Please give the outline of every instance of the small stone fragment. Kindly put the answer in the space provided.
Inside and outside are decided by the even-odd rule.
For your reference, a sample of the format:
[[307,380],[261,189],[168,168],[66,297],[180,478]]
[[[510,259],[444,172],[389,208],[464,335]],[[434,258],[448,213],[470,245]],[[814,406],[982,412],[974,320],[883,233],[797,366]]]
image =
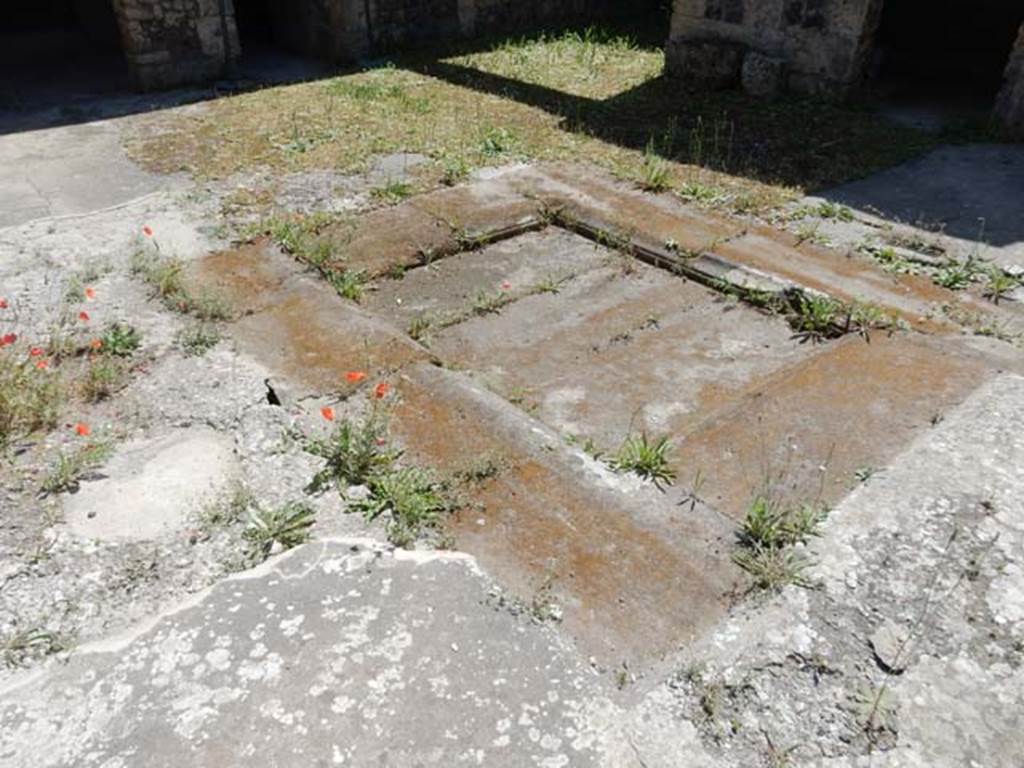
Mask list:
[[879,666],[885,671],[891,674],[901,674],[909,665],[910,637],[908,630],[887,620],[876,631],[869,640]]

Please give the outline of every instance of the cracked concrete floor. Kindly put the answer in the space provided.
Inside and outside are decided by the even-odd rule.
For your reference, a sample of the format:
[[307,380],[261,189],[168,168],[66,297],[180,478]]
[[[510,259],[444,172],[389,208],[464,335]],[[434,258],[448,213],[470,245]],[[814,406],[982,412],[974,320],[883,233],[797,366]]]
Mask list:
[[[365,258],[381,276],[408,258],[404,280],[381,278],[362,306],[353,306],[268,244],[228,251],[213,225],[238,180],[202,188],[120,167],[117,124],[5,137],[12,185],[32,169],[33,155],[54,141],[53,169],[81,134],[100,143],[97,192],[52,178],[0,231],[3,326],[31,343],[67,314],[68,281],[87,270],[96,298],[79,302],[94,324],[129,318],[144,334],[126,386],[101,404],[72,401],[53,434],[21,444],[3,470],[0,617],[5,630],[38,626],[79,636],[80,646],[0,679],[0,765],[444,765],[639,766],[860,765],[1020,765],[1013,735],[1024,725],[1024,509],[1020,508],[1024,390],[1019,348],[942,327],[801,345],[782,321],[658,268],[635,262],[564,228],[545,228],[417,267],[422,239],[447,237],[434,223],[455,209],[470,230],[530,219],[534,191],[571,206],[583,222],[596,215],[643,220],[656,247],[671,239],[697,251],[726,236],[718,256],[738,271],[843,294],[853,282],[917,324],[934,294],[847,259],[576,171],[519,169],[366,216],[370,236],[352,241],[351,259]],[[316,497],[315,541],[232,577],[230,532],[205,536],[195,510],[179,506],[170,528],[157,527],[139,540],[115,536],[115,517],[146,514],[145,496],[124,499],[113,517],[100,507],[77,528],[70,497],[34,493],[56,451],[75,446],[72,424],[83,421],[119,446],[160,445],[213,430],[230,445],[232,471],[267,505],[297,499],[316,466],[299,437],[323,432],[322,405],[345,417],[360,410],[367,389],[338,384],[354,368],[391,383],[398,401],[394,429],[409,456],[442,468],[497,451],[507,469],[475,490],[473,510],[451,521],[458,553],[393,550],[379,524],[366,527],[334,493]],[[819,490],[834,509],[813,546],[815,591],[791,586],[776,595],[740,596],[744,578],[729,560],[737,520],[765,473],[779,475],[795,499]],[[155,304],[128,268],[143,227],[244,312],[206,357],[189,357],[176,340],[187,320]],[[608,451],[633,427],[671,434],[680,483],[665,493],[609,469],[579,447],[587,437]],[[562,621],[541,621],[523,606],[547,582]],[[459,314],[418,341],[407,334],[411,319]],[[348,178],[339,209],[365,207],[368,184]],[[126,448],[83,489],[121,480]],[[510,293],[500,312],[463,312],[481,296]],[[299,178],[291,208],[310,210]],[[688,482],[697,469],[708,479],[698,490]],[[311,181],[309,195],[338,185]],[[882,637],[904,638],[895,655]],[[267,402],[267,380],[284,405]],[[533,290],[552,279],[558,292]]]

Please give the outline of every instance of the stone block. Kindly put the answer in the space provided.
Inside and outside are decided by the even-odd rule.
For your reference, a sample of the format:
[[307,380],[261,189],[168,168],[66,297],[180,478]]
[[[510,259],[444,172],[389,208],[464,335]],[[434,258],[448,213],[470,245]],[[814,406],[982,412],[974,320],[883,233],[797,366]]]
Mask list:
[[741,78],[743,90],[752,95],[766,97],[775,97],[781,94],[786,88],[787,65],[784,59],[770,56],[754,51],[749,51],[743,59]]
[[731,43],[717,40],[675,40],[668,43],[666,50],[666,64],[669,74],[682,79],[691,84],[713,88],[728,88],[736,86],[739,82],[743,60],[743,46]]

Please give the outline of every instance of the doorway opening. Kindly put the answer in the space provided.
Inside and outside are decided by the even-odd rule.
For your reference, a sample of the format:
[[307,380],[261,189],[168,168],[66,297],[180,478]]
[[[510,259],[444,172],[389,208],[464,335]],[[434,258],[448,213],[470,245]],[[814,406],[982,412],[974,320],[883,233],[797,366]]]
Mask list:
[[241,50],[239,74],[246,79],[268,84],[312,79],[323,75],[326,66],[313,55],[317,41],[311,31],[317,28],[312,17],[314,10],[312,3],[290,0],[234,0],[235,18]]
[[111,0],[8,0],[4,13],[4,22],[0,39],[0,110],[25,111],[66,103],[80,96],[126,91],[131,87],[130,73],[122,51],[120,31]]
[[876,89],[884,100],[900,104],[909,109],[930,112],[937,119],[969,118],[989,112],[999,90],[1014,40],[1024,18],[1024,5],[1018,0],[886,0],[877,36],[878,59]]

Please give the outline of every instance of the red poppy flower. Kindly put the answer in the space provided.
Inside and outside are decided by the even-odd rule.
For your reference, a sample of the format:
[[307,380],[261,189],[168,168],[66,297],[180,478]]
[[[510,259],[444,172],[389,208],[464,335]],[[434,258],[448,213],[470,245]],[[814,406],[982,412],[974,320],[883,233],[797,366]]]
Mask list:
[[94,288],[90,287],[86,287],[84,290],[84,293],[87,299],[91,300],[95,298],[96,292]]
[[511,283],[506,281],[501,284],[501,289],[504,290],[509,290],[513,287]]
[[44,359],[36,361],[35,365],[37,369],[42,370],[46,370],[49,366],[49,360]]
[[7,309],[9,305],[6,299],[0,298],[0,309]]
[[357,371],[351,371],[346,374],[346,379],[349,383],[356,384],[362,381],[367,378],[367,374],[365,372]]
[[81,311],[78,316],[78,319],[83,322],[89,322],[90,318],[89,314],[85,311]]
[[30,356],[35,357],[39,357],[43,356],[45,352],[42,348],[38,347],[32,347],[29,352]]
[[93,339],[90,343],[90,347],[94,350],[98,350],[102,349],[103,345],[102,339]]
[[374,394],[377,399],[381,399],[385,397],[388,393],[390,389],[390,385],[385,382],[381,382],[375,387]]
[[142,232],[148,237],[152,237],[154,233],[152,227],[146,225],[142,227]]
[[0,338],[0,347],[14,344],[17,340],[17,335],[13,333],[9,333]]
[[85,437],[91,435],[91,430],[88,424],[82,423],[76,423],[74,427],[76,433],[80,436]]
[[325,420],[330,421],[334,421],[335,417],[335,412],[333,408],[329,406],[325,406],[321,408],[321,414]]

